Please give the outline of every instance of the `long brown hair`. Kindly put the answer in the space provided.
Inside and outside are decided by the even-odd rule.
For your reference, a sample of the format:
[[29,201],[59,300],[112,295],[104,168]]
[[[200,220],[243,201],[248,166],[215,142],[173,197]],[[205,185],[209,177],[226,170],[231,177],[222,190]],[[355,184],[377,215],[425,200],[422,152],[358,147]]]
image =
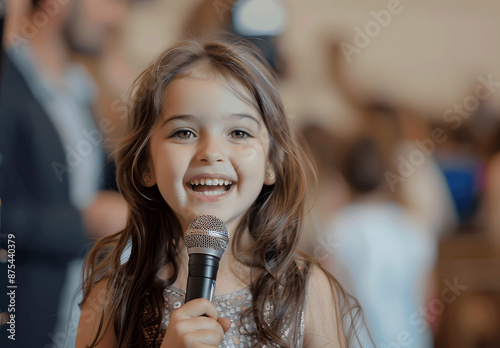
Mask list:
[[[269,158],[276,172],[276,183],[271,186],[265,186],[238,226],[231,244],[234,255],[243,255],[243,251],[253,249],[253,259],[237,256],[242,263],[252,268],[250,289],[253,297],[253,305],[241,314],[255,323],[254,330],[245,328],[259,343],[280,347],[289,347],[283,340],[280,333],[287,320],[303,308],[311,258],[305,257],[298,261],[296,250],[304,212],[305,174],[304,166],[308,163],[292,132],[276,87],[276,79],[267,63],[252,45],[238,37],[227,35],[223,38],[184,41],[167,50],[142,73],[135,82],[130,117],[130,130],[119,146],[116,157],[118,186],[129,206],[128,221],[125,230],[97,241],[86,260],[83,304],[96,283],[104,279],[108,281],[107,289],[106,316],[111,319],[119,347],[145,347],[144,323],[153,321],[160,329],[164,307],[163,289],[176,281],[179,267],[179,245],[183,237],[181,226],[172,210],[162,198],[156,186],[148,188],[143,185],[142,176],[148,160],[148,147],[153,128],[163,111],[167,85],[172,79],[187,75],[199,64],[206,64],[231,87],[233,78],[245,87],[253,98],[250,100],[233,88],[234,92],[256,107],[264,121],[270,136]],[[171,264],[173,272],[169,279],[163,280],[156,275],[165,264]],[[244,248],[238,243],[247,227],[253,239],[252,245]],[[132,247],[129,261],[122,264],[119,257],[130,240]],[[91,347],[96,346],[110,327],[103,327],[102,320],[97,335]],[[266,303],[273,304],[272,320],[263,316]],[[331,275],[331,284],[349,298]],[[144,314],[146,303],[151,310]],[[345,311],[350,313],[354,306]]]

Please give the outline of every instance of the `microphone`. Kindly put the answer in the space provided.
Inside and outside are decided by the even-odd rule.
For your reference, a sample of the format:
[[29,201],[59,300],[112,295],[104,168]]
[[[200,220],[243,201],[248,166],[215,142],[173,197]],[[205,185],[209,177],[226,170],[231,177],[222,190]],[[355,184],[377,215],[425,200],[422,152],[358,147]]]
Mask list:
[[190,222],[184,236],[184,241],[188,251],[189,257],[189,267],[187,285],[186,290],[185,303],[193,299],[200,298],[204,298],[213,301],[217,273],[220,259],[225,251],[229,241],[229,234],[224,222],[216,217],[208,215],[203,215]]

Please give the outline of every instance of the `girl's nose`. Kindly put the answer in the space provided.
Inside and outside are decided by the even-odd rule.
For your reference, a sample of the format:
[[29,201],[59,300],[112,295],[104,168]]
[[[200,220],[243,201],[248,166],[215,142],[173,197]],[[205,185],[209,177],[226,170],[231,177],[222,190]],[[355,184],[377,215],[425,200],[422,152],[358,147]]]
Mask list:
[[225,157],[223,147],[223,140],[213,136],[205,136],[202,141],[198,142],[199,149],[197,155],[197,160],[201,162],[211,163],[218,162],[223,162]]

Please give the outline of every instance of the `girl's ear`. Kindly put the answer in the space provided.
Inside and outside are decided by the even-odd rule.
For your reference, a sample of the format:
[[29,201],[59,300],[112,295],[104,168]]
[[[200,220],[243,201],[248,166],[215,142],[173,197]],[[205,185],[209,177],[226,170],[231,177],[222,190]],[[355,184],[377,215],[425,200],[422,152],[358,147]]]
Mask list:
[[276,176],[275,171],[272,165],[268,162],[266,166],[266,168],[264,184],[268,186],[273,185],[276,181]]
[[156,180],[154,172],[150,169],[150,165],[148,164],[144,170],[142,174],[142,184],[147,187],[151,187],[155,185],[156,184]]

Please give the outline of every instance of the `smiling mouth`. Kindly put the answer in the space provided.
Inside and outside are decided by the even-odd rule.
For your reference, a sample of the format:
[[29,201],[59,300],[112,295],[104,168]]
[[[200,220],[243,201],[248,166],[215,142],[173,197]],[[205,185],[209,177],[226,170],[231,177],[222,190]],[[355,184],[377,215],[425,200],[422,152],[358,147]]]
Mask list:
[[225,193],[231,189],[233,182],[228,180],[220,179],[201,179],[199,180],[189,181],[188,184],[194,192],[208,196],[212,196],[221,195]]

